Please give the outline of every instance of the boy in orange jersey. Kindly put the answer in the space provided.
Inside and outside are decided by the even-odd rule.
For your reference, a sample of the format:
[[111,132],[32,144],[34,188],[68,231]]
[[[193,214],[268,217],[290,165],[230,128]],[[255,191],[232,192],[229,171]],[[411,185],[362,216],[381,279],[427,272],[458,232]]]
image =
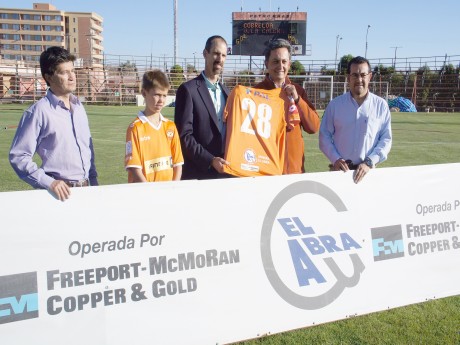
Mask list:
[[174,122],[167,119],[160,113],[165,104],[166,99],[170,86],[169,82],[165,74],[159,70],[153,70],[145,73],[142,82],[142,94],[145,100],[146,106],[144,112],[140,111],[137,118],[130,124],[127,130],[126,137],[125,167],[128,172],[128,182],[148,182],[180,180],[182,172],[183,159],[179,136]]

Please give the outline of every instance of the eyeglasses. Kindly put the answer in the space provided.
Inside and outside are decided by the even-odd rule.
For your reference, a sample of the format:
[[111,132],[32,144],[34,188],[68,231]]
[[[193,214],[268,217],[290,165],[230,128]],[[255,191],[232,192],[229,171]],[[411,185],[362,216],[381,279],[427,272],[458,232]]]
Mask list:
[[351,72],[350,77],[354,79],[358,79],[360,78],[364,79],[371,73],[369,72],[367,73],[352,73]]

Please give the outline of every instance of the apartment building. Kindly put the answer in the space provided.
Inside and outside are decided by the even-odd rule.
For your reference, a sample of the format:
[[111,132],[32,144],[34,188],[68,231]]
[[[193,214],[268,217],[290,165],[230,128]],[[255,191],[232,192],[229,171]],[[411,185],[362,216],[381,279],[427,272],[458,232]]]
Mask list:
[[103,19],[99,14],[92,12],[70,12],[59,10],[52,4],[44,3],[33,3],[33,9],[0,8],[0,60],[21,62],[22,65],[28,62],[38,62],[41,52],[51,46],[60,46],[66,48],[77,57],[76,67],[100,67],[103,62]]

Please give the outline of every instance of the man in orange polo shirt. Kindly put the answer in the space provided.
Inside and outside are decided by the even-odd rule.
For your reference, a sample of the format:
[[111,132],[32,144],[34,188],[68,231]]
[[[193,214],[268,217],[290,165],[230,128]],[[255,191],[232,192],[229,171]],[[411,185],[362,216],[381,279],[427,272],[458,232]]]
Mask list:
[[308,100],[306,92],[301,86],[290,81],[288,74],[291,64],[292,47],[288,41],[283,39],[275,39],[269,43],[265,51],[265,64],[268,71],[265,79],[253,87],[268,90],[282,87],[284,91],[282,95],[285,100],[285,109],[287,115],[290,104],[289,97],[293,97],[299,112],[301,122],[292,127],[288,127],[286,135],[286,154],[283,174],[292,174],[305,172],[304,163],[304,143],[302,135],[302,129],[310,134],[314,134],[319,130],[320,124],[320,120],[315,108],[312,103]]

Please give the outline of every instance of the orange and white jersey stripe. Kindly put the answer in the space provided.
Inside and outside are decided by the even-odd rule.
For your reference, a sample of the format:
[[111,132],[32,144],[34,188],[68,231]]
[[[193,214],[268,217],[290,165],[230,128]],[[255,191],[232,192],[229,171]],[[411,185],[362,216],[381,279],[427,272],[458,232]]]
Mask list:
[[[160,115],[160,123],[156,128],[141,111],[138,116],[129,126],[127,130],[126,137],[125,168],[136,168],[141,169],[148,182],[159,181],[171,181],[173,177],[173,166],[183,165],[183,159],[178,131],[174,123]],[[132,182],[131,174],[128,174],[128,182]]]
[[240,86],[236,86],[229,96],[224,113],[224,118],[227,123],[225,159],[230,162],[230,166],[223,167],[226,173],[236,176],[250,176],[281,175],[283,171],[285,152],[285,146],[286,126],[284,101],[281,97],[281,89],[265,90]]

